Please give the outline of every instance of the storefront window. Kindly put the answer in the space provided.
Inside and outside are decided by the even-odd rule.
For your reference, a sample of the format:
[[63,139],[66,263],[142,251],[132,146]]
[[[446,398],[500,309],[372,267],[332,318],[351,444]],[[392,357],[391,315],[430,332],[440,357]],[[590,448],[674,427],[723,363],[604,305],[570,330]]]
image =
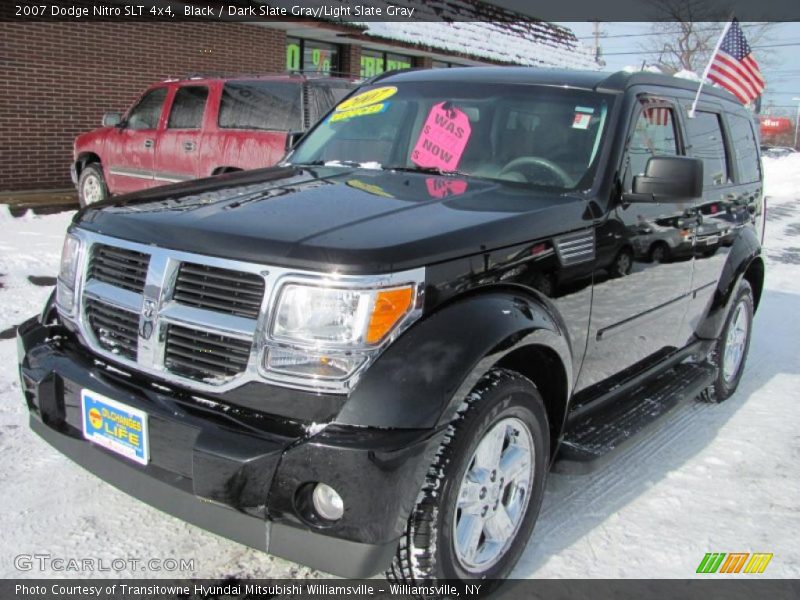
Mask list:
[[432,68],[446,68],[459,67],[466,66],[457,63],[447,62],[443,61],[433,60],[432,63]]
[[287,38],[286,53],[286,70],[295,71],[327,73],[338,71],[339,51],[338,46],[321,42],[296,38]]
[[413,61],[413,57],[390,53],[386,53],[386,70],[388,71],[404,69],[412,67]]
[[361,68],[360,73],[362,77],[370,77],[388,71],[410,68],[413,64],[413,57],[409,56],[366,49],[362,49],[361,54]]

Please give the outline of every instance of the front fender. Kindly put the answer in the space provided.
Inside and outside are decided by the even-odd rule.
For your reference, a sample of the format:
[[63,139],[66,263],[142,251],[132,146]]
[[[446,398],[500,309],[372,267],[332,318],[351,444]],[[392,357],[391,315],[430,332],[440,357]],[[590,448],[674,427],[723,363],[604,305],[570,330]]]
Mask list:
[[449,422],[475,383],[506,354],[528,345],[544,346],[556,352],[564,365],[568,382],[572,382],[572,362],[569,341],[557,315],[539,299],[521,290],[506,289],[467,296],[448,304],[414,325],[389,347],[366,372],[339,413],[337,422],[349,425],[372,427],[425,429]]

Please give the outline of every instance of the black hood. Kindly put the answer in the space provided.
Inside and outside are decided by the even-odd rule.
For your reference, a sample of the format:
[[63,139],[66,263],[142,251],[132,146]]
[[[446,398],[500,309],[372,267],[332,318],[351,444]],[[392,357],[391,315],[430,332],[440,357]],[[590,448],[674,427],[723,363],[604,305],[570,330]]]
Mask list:
[[563,221],[578,222],[586,206],[582,198],[533,191],[529,188],[478,179],[377,170],[332,167],[304,168],[288,167],[245,172],[171,186],[115,198],[82,211],[75,219],[80,227],[106,235],[167,248],[253,262],[314,270],[336,269],[351,273],[379,273],[422,266],[553,235],[563,227]]

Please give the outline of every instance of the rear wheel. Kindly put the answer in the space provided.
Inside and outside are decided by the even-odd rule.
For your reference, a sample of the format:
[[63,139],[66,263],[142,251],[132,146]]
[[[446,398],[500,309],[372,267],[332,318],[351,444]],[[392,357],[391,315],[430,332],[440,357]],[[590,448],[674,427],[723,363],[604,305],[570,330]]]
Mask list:
[[708,394],[710,399],[717,402],[723,401],[731,396],[736,390],[741,379],[750,345],[754,307],[752,290],[749,282],[743,279],[737,289],[727,317],[725,325],[712,353],[712,361],[717,367],[717,377]]
[[106,199],[108,196],[108,190],[104,178],[101,166],[96,163],[92,163],[85,166],[81,172],[78,183],[78,193],[80,205],[84,207],[91,205]]
[[525,548],[540,508],[549,460],[549,429],[542,399],[533,383],[516,372],[495,368],[480,382],[469,396],[468,402],[452,424],[427,477],[387,577],[391,580],[414,584],[447,579],[473,580],[480,579],[493,580],[488,586],[493,587],[509,574]]

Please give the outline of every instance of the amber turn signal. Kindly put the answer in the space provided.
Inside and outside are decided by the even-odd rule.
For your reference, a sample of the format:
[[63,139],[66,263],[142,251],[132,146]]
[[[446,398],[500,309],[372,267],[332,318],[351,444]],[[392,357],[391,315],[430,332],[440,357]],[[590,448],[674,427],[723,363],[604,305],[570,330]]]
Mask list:
[[379,342],[399,321],[411,308],[413,297],[413,287],[408,287],[381,291],[377,293],[366,336],[366,343],[373,344]]

